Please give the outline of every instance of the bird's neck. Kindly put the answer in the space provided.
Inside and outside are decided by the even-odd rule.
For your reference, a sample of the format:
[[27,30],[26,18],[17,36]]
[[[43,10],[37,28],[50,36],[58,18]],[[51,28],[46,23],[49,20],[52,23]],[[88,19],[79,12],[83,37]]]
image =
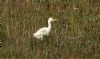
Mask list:
[[51,22],[48,22],[48,29],[52,30],[51,29]]

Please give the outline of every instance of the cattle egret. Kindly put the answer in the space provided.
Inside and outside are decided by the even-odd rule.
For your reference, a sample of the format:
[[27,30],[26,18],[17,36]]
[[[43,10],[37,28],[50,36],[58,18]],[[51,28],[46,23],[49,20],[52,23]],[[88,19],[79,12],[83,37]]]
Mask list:
[[48,27],[44,27],[38,30],[37,32],[33,33],[33,35],[36,39],[40,39],[43,40],[43,36],[49,36],[49,34],[51,31],[51,25],[52,27],[51,22],[53,21],[57,21],[57,20],[52,18],[51,16],[48,20]]

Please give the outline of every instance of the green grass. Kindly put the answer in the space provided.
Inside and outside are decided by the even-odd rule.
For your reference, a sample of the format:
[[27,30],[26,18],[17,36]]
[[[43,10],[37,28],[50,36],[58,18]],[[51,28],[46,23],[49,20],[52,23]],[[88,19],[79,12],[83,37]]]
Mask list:
[[[96,0],[0,0],[0,39],[2,42],[2,44],[0,44],[0,59],[100,59],[100,1],[98,0],[94,1]],[[32,33],[36,32],[39,28],[46,26],[47,26],[47,22],[49,17],[52,17],[60,20],[58,22],[54,22],[52,23],[53,27],[52,26],[52,31],[49,37],[45,37],[43,40],[43,41],[35,39],[32,35]]]

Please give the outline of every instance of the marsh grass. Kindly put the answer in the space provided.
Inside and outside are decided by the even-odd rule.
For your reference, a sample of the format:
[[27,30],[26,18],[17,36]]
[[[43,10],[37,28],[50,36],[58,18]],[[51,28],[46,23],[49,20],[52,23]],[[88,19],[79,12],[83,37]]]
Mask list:
[[[0,39],[2,42],[0,45],[0,59],[99,59],[100,57],[100,1],[98,0],[0,0]],[[53,22],[52,25],[53,25],[52,30],[49,37],[45,37],[43,41],[35,39],[32,35],[37,30],[42,27],[47,26],[47,22],[49,17],[51,17],[59,19],[59,21],[57,22]]]

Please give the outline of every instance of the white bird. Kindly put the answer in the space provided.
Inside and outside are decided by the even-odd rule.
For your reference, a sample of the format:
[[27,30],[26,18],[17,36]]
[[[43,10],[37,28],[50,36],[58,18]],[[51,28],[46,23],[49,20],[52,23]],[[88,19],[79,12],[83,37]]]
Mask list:
[[38,30],[37,32],[33,33],[33,35],[36,39],[40,39],[43,40],[43,36],[46,36],[44,35],[49,36],[49,34],[51,31],[51,26],[52,28],[51,23],[53,21],[57,21],[57,20],[52,18],[51,16],[48,20],[48,27],[44,27]]

